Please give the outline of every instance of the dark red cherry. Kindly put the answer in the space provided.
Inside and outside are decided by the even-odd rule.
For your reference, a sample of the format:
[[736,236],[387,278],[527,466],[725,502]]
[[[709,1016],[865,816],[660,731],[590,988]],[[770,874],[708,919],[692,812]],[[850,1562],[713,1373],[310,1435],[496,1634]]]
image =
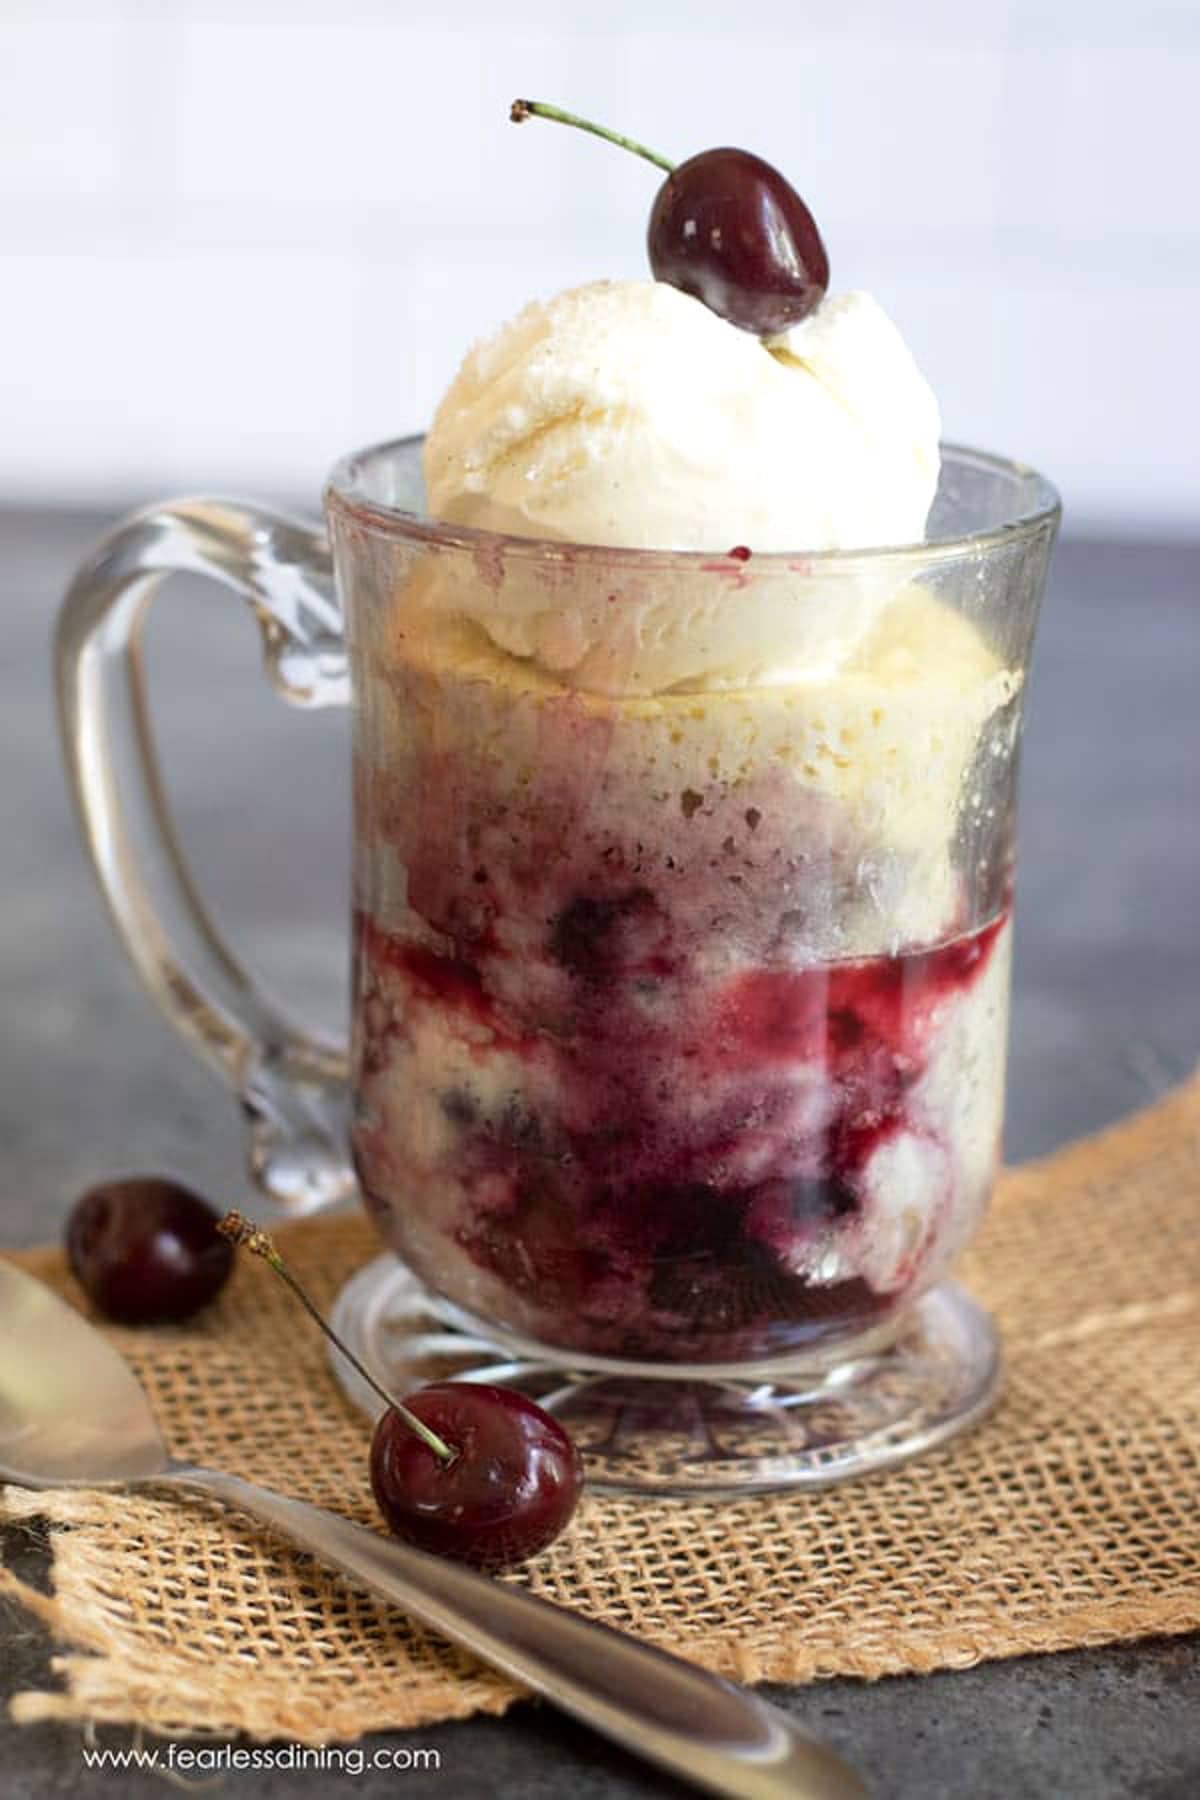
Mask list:
[[370,1453],[370,1479],[377,1503],[393,1533],[418,1547],[490,1570],[515,1564],[539,1552],[562,1532],[575,1510],[583,1480],[580,1454],[559,1422],[516,1390],[484,1384],[449,1381],[426,1386],[405,1399],[404,1405],[454,1450],[449,1461],[440,1458],[393,1409],[382,1414],[375,1428]]
[[218,1215],[204,1200],[171,1178],[133,1175],[99,1184],[79,1197],[66,1222],[65,1241],[68,1260],[76,1278],[99,1310],[115,1321],[130,1324],[184,1320],[212,1300],[227,1281],[233,1261],[233,1247],[218,1231]]
[[677,165],[632,139],[548,103],[520,99],[513,102],[510,115],[515,123],[533,117],[553,120],[607,140],[668,172],[655,200],[648,230],[649,259],[655,277],[699,299],[712,311],[737,326],[765,337],[782,333],[811,313],[828,290],[829,262],[813,217],[795,190],[773,166],[749,152],[729,147],[706,150]]
[[765,336],[785,332],[813,311],[825,294],[829,280],[828,259],[818,229],[806,204],[778,171],[760,157],[733,147],[703,151],[678,165],[659,190],[652,209],[648,233],[649,258],[654,275],[702,301],[711,310],[740,328]]
[[384,1405],[370,1442],[370,1479],[378,1505],[393,1532],[422,1549],[490,1569],[517,1563],[545,1547],[566,1525],[576,1506],[583,1478],[580,1455],[561,1425],[548,1413],[514,1389],[452,1381],[422,1387],[406,1403],[395,1399],[329,1326],[268,1235],[239,1213],[230,1211],[217,1225],[222,1237],[264,1259]]

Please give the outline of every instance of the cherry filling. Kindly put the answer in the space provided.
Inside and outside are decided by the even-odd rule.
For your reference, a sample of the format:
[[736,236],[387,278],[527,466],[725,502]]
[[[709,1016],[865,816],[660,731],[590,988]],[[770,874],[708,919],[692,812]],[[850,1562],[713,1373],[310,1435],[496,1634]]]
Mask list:
[[[606,1354],[687,1361],[760,1355],[862,1330],[885,1317],[924,1275],[940,1212],[953,1205],[958,1151],[921,1096],[938,1035],[990,962],[1004,918],[936,948],[801,968],[769,965],[703,976],[680,951],[649,887],[632,885],[601,895],[575,895],[548,920],[539,972],[558,981],[552,1003],[516,1000],[494,943],[445,956],[360,918],[358,963],[364,993],[357,1151],[364,1191],[390,1234],[427,1277],[470,1305],[413,1221],[434,1222],[446,1252],[484,1279],[480,1309],[556,1344]],[[865,1249],[890,1203],[879,1173],[889,1151],[896,1167],[941,1171],[916,1208],[927,1224],[894,1253],[884,1275]]]

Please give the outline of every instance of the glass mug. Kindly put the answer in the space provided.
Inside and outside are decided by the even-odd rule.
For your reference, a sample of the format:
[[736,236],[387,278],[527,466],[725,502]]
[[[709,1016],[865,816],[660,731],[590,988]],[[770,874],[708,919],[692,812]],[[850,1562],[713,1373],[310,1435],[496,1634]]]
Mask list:
[[[348,1285],[337,1322],[393,1389],[445,1371],[524,1382],[570,1422],[599,1485],[680,1493],[828,1482],[910,1455],[978,1417],[995,1392],[999,1356],[992,1322],[943,1276],[980,1221],[995,1174],[1003,1105],[1017,764],[1025,676],[1059,508],[1053,489],[1027,467],[948,447],[926,541],[914,547],[811,555],[657,552],[509,538],[425,518],[417,439],[350,456],[326,488],[328,535],[265,509],[207,499],[168,503],[125,520],[94,552],[67,594],[58,629],[58,688],[68,764],[88,847],[119,932],[160,1005],[241,1096],[254,1178],[285,1210],[302,1211],[360,1194],[390,1251]],[[156,771],[138,657],[138,620],[166,574],[207,573],[248,600],[260,625],[270,681],[290,702],[353,707],[355,845],[351,1047],[315,1040],[264,998],[218,937],[184,865]]]

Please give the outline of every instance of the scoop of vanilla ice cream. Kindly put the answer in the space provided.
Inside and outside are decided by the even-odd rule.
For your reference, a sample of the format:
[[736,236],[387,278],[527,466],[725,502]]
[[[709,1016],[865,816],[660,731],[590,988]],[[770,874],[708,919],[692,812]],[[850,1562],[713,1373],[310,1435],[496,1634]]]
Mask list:
[[443,520],[514,535],[650,549],[796,551],[855,548],[920,541],[938,478],[938,404],[895,327],[870,295],[852,292],[826,301],[790,333],[767,346],[672,286],[651,281],[604,281],[534,303],[469,353],[437,411],[424,451],[428,509]]
[[516,544],[481,568],[438,557],[414,574],[405,599],[412,609],[475,622],[497,646],[582,690],[610,694],[647,694],[787,683],[837,669],[870,629],[897,583],[889,567],[848,562],[809,580],[805,552],[920,540],[938,474],[938,406],[894,326],[870,296],[852,293],[826,302],[771,349],[669,285],[640,281],[595,283],[532,306],[469,354],[437,413],[425,450],[426,496],[435,516],[523,538],[607,546],[723,552],[737,545],[796,554],[752,568],[728,558],[699,569],[670,564],[612,566],[599,552],[562,561]]

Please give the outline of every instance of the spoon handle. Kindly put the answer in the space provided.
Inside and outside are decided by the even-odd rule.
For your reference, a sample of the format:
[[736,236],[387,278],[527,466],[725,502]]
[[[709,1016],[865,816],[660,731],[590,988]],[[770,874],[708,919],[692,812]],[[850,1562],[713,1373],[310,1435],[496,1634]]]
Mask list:
[[747,1691],[622,1633],[450,1561],[432,1556],[299,1500],[288,1498],[227,1473],[174,1464],[160,1480],[207,1493],[241,1509],[626,1748],[715,1793],[741,1800],[864,1800],[868,1790],[831,1750],[805,1737],[785,1714]]

